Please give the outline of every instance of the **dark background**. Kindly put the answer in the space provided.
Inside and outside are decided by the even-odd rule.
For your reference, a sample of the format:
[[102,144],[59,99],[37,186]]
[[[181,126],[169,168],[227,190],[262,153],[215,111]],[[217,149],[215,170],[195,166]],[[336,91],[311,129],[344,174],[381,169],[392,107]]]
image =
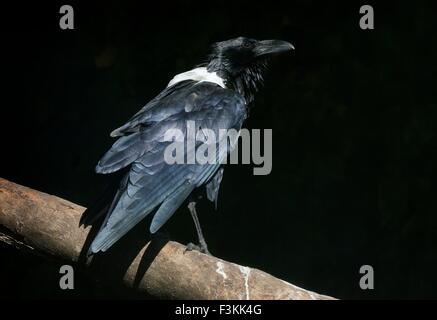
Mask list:
[[[251,165],[227,166],[216,213],[207,201],[200,206],[200,218],[211,252],[221,258],[260,269],[305,288],[342,298],[437,298],[436,250],[437,206],[435,201],[437,176],[434,167],[437,160],[435,125],[437,121],[436,82],[436,7],[433,1],[406,1],[329,3],[291,0],[284,3],[271,1],[247,2],[195,1],[167,2],[161,5],[144,1],[69,2],[75,10],[75,30],[59,30],[60,3],[1,5],[1,76],[3,80],[1,110],[1,177],[88,206],[99,196],[108,180],[93,173],[94,166],[113,141],[108,135],[164,88],[173,75],[190,69],[203,60],[211,43],[243,35],[259,39],[277,38],[292,42],[297,50],[272,61],[264,88],[257,94],[246,128],[273,128],[273,172],[267,176],[253,176]],[[60,264],[22,253],[0,243],[0,297],[60,298],[131,297],[127,293],[98,284],[92,276],[79,270],[76,276],[75,291],[63,292],[58,286]],[[181,208],[165,227],[171,238],[182,243],[196,240],[195,229],[186,208]],[[371,3],[375,11],[375,30],[362,31],[359,27],[359,7]],[[375,272],[375,290],[362,291],[359,286],[359,267],[366,264],[373,265]],[[146,237],[148,226],[146,221],[139,227]],[[122,240],[118,246],[130,245]]]

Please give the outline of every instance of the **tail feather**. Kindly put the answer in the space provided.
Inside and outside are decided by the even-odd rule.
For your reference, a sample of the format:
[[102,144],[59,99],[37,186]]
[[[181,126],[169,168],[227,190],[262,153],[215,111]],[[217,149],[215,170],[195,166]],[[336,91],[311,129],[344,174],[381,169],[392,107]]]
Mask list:
[[173,214],[182,204],[185,200],[190,194],[193,190],[195,186],[188,181],[179,187],[177,191],[172,194],[168,199],[163,202],[158,210],[155,214],[150,227],[150,231],[152,234],[159,230],[162,226]]

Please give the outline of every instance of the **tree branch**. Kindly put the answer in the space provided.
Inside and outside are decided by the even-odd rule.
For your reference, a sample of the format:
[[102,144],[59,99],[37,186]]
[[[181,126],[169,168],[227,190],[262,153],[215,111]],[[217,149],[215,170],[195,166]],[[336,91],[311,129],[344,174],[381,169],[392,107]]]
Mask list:
[[[130,253],[126,246],[115,245],[109,252],[103,255],[97,276],[109,282],[115,282],[122,279],[124,284],[146,294],[158,298],[181,299],[328,299],[332,298],[300,288],[254,268],[245,267],[194,251],[185,251],[185,246],[172,241],[152,241],[145,244],[128,246],[134,253]],[[0,241],[10,244],[19,249],[23,249],[72,262],[78,262],[82,256],[82,249],[90,240],[90,228],[79,227],[79,220],[85,208],[60,198],[21,186],[0,178]]]

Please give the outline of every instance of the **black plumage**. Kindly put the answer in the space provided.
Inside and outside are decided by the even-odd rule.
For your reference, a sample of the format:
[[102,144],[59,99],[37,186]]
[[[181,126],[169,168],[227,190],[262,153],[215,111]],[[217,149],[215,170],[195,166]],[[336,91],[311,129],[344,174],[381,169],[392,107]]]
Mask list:
[[[117,140],[96,166],[96,173],[107,174],[122,170],[126,172],[112,201],[100,230],[90,247],[90,253],[105,251],[143,218],[155,211],[150,227],[150,233],[156,232],[184,202],[195,189],[205,185],[208,199],[217,203],[218,192],[223,173],[221,163],[228,153],[217,153],[215,163],[199,164],[200,163],[168,164],[164,158],[164,152],[171,142],[163,138],[169,129],[178,129],[186,138],[188,121],[195,121],[196,129],[207,128],[215,133],[217,138],[220,129],[232,129],[239,130],[247,116],[247,104],[253,99],[253,95],[262,79],[262,72],[267,54],[291,49],[291,45],[282,41],[258,41],[241,37],[215,44],[206,65],[179,77],[137,113],[125,124],[111,133]],[[195,143],[194,148],[199,148],[199,143]],[[219,142],[215,141],[217,148]]]

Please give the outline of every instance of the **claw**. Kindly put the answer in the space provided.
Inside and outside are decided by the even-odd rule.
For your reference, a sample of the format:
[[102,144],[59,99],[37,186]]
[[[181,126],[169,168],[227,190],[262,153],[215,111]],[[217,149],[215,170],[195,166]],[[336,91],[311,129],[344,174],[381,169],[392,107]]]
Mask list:
[[185,249],[184,252],[184,253],[187,251],[194,251],[192,250],[198,251],[205,254],[210,255],[212,255],[211,254],[208,249],[206,245],[207,244],[201,245],[197,245],[191,242],[187,244]]
[[190,243],[187,244],[185,249],[184,253],[187,251],[191,251],[195,250],[201,252],[201,248],[197,245],[194,245],[196,244],[190,242]]
[[211,254],[208,249],[206,243],[202,244],[200,246],[200,252],[205,253],[203,254],[211,255]]

